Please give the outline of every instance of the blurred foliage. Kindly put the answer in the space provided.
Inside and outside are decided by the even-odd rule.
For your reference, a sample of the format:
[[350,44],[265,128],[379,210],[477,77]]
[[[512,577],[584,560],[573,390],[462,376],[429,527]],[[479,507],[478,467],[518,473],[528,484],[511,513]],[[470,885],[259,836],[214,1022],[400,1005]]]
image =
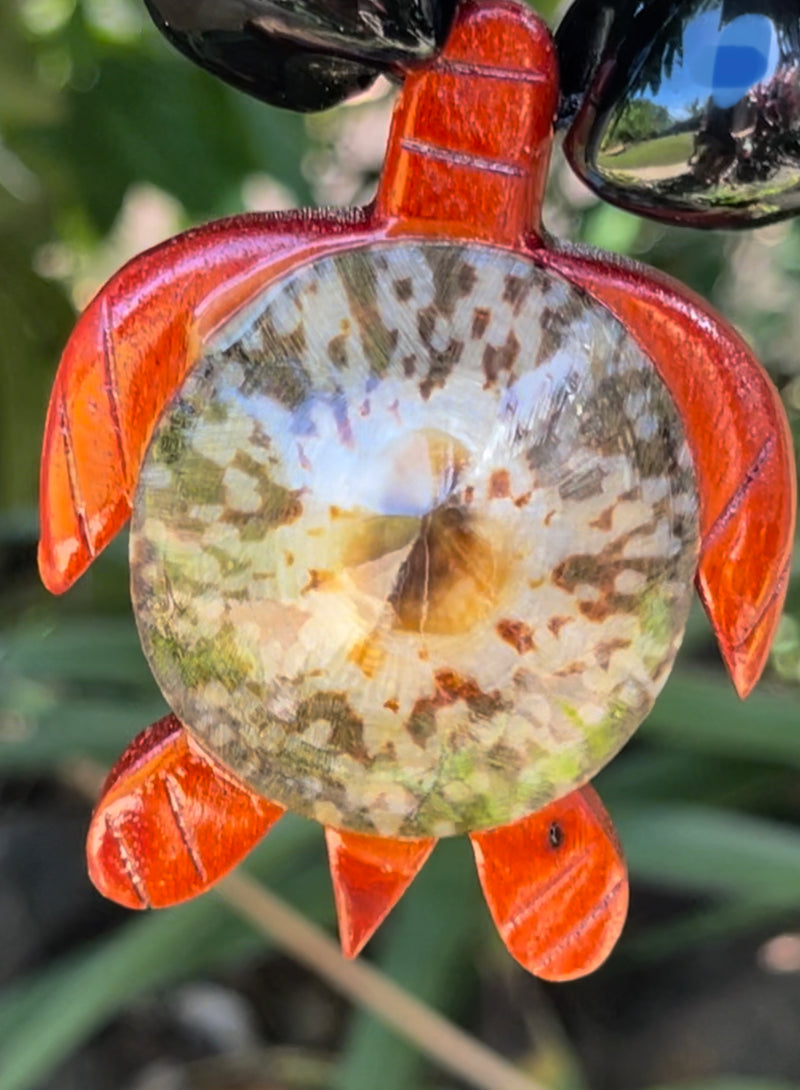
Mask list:
[[[0,446],[0,779],[57,777],[78,758],[109,765],[139,729],[163,713],[163,704],[142,659],[129,610],[124,542],[115,543],[64,600],[50,600],[36,581],[34,564],[36,476],[43,415],[57,357],[81,300],[130,253],[194,222],[242,210],[258,195],[300,203],[363,197],[380,160],[386,101],[355,105],[319,118],[303,119],[254,104],[193,68],[157,38],[138,0],[9,0],[0,7]],[[637,891],[646,887],[675,895],[675,911],[629,928],[606,973],[657,967],[673,952],[743,931],[800,929],[800,567],[795,563],[787,611],[762,688],[744,705],[734,698],[699,610],[693,615],[681,661],[648,723],[597,784],[621,830]],[[145,992],[266,948],[214,895],[172,912],[141,917],[0,989],[0,1090],[32,1090],[101,1025]],[[648,224],[595,201],[572,179],[557,154],[546,220],[551,230],[657,264],[715,302],[753,340],[784,396],[796,437],[800,435],[800,225],[782,224],[748,235],[701,235]],[[475,990],[475,970],[498,956],[464,843],[444,843],[373,945],[377,964],[437,1007],[458,1016]],[[252,871],[328,926],[333,921],[319,829],[298,820],[286,820],[251,858]],[[376,1069],[382,1071],[381,1090],[418,1088],[424,1069],[419,1057],[361,1011],[352,1020],[334,1083],[343,1090],[374,1090]],[[538,1037],[538,1055],[562,1056],[547,1085],[580,1086],[579,1067],[562,1041]],[[683,1090],[780,1090],[778,1083],[734,1078],[686,1085]]]

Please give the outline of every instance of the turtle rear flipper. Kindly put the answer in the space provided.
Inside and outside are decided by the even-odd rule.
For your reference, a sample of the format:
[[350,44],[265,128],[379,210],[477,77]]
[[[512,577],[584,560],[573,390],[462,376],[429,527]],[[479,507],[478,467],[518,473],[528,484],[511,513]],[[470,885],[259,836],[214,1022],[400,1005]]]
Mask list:
[[605,961],[620,936],[627,913],[629,894],[626,864],[612,823],[593,787],[584,786],[520,821],[496,829],[470,834],[481,884],[494,921],[507,950],[531,973],[549,981],[569,981],[590,973]]
[[284,814],[283,809],[253,791],[201,750],[174,715],[169,715],[148,727],[131,743],[110,774],[93,815],[87,839],[87,853],[90,877],[100,893],[130,909],[170,907],[206,891],[239,862]]

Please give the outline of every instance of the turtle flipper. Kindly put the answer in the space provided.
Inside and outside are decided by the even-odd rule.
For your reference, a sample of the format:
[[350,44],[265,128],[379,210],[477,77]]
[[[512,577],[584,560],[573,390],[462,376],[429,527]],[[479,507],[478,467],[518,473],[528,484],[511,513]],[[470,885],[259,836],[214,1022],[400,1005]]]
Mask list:
[[627,913],[628,885],[625,861],[610,819],[593,788],[585,786],[516,823],[484,832],[470,834],[482,887],[495,924],[509,952],[532,974],[555,982],[573,979],[594,971],[606,959],[620,935]]
[[699,485],[701,505],[701,548],[696,584],[738,694],[744,698],[755,684],[764,667],[786,593],[796,517],[796,483],[792,441],[786,416],[774,387],[744,341],[698,297],[669,278],[637,264],[607,255],[564,247],[540,255],[543,263],[586,289],[616,315],[650,355],[673,396],[685,425]]
[[351,833],[326,826],[326,836],[342,949],[345,957],[355,957],[360,951],[402,896],[427,859],[435,844],[435,838],[404,840]]
[[168,907],[204,892],[241,860],[283,814],[283,809],[250,790],[198,748],[175,715],[169,715],[147,728],[134,740],[112,770],[93,815],[87,839],[88,866],[91,880],[103,895],[131,909]]
[[47,417],[41,467],[39,567],[44,584],[54,593],[66,591],[126,522],[141,460],[156,420],[196,357],[205,337],[318,237],[337,235],[357,238],[367,224],[364,212],[241,216],[187,232],[133,259],[108,282],[83,313],[67,345],[56,376]]

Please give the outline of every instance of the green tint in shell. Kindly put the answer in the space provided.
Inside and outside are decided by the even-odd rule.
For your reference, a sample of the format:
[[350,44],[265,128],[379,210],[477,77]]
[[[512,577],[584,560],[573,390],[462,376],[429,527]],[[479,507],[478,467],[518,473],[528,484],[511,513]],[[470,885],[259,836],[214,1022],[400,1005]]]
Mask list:
[[269,799],[331,825],[391,836],[445,835],[512,822],[581,784],[610,759],[645,717],[669,672],[685,625],[697,555],[697,492],[681,421],[652,363],[616,320],[586,294],[521,257],[486,247],[404,242],[352,250],[304,265],[271,286],[218,334],[156,426],[135,495],[131,546],[134,602],[145,653],[170,705],[206,748]]

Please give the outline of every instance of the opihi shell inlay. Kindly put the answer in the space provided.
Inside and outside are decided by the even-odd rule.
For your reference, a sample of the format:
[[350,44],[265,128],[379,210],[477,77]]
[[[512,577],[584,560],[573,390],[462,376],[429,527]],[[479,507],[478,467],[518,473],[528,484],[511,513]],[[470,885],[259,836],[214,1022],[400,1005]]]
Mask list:
[[581,784],[610,759],[646,715],[669,672],[685,625],[697,555],[697,494],[681,420],[651,362],[611,314],[582,292],[518,256],[491,248],[403,242],[324,257],[277,281],[217,336],[154,431],[136,492],[131,546],[134,602],[145,652],[170,706],[206,746],[266,797],[327,824],[390,836],[444,835],[509,823]]

